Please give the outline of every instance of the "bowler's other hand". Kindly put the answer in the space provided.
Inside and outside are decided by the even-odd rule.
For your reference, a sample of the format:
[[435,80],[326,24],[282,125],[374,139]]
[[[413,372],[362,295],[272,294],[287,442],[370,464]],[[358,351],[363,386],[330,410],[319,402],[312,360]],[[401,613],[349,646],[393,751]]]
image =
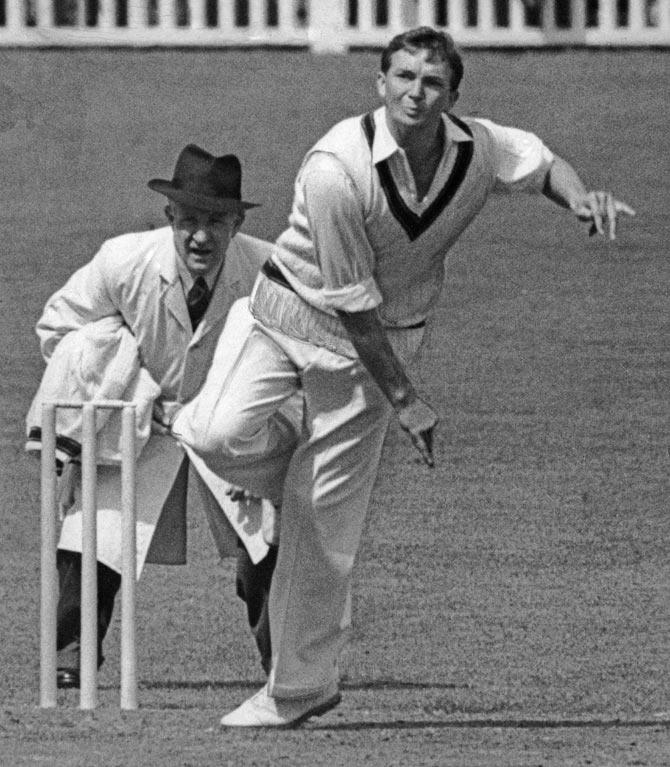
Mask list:
[[433,430],[437,423],[437,417],[431,407],[417,397],[409,404],[397,409],[398,420],[404,431],[408,433],[413,444],[420,454],[424,462],[430,467],[435,466],[432,452]]
[[622,213],[629,216],[635,216],[635,212],[631,207],[622,201],[615,199],[611,192],[601,191],[592,191],[587,193],[583,199],[573,206],[573,210],[580,220],[592,222],[589,232],[591,236],[598,234],[605,235],[605,225],[607,225],[609,239],[614,240],[616,236],[617,216]]

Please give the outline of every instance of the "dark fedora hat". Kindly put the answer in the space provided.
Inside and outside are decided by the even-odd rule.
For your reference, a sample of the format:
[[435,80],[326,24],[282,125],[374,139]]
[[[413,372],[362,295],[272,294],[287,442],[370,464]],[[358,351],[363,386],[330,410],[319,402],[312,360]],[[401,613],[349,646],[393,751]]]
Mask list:
[[239,159],[233,154],[216,157],[193,144],[189,144],[181,152],[177,160],[172,180],[158,179],[151,179],[148,183],[149,188],[162,194],[173,200],[207,210],[223,212],[240,212],[258,205],[241,200],[241,165]]

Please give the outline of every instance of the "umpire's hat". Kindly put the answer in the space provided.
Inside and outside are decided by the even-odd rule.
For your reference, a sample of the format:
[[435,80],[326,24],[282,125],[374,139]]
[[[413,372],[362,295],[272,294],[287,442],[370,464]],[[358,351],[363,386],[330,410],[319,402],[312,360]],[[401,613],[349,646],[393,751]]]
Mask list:
[[258,205],[241,200],[241,165],[239,159],[233,154],[216,157],[194,144],[189,144],[182,151],[177,160],[172,180],[158,179],[151,179],[148,183],[149,188],[162,194],[173,200],[206,210],[221,212],[243,212]]

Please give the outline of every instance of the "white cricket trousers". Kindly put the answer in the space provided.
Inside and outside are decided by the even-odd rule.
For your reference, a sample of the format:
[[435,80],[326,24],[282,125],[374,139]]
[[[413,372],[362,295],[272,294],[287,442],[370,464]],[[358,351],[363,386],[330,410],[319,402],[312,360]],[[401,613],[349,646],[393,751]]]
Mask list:
[[[284,485],[279,553],[270,596],[270,617],[273,660],[269,683],[271,694],[280,697],[300,697],[317,693],[339,677],[337,663],[349,623],[351,574],[392,410],[391,406],[360,361],[345,357],[253,323],[229,376],[217,378],[213,369],[201,394],[179,414],[190,435],[189,440],[196,450],[221,451],[233,456],[258,455],[276,448],[271,416],[301,387],[304,399],[303,432],[289,465]],[[197,400],[205,399],[212,404],[205,413]]]

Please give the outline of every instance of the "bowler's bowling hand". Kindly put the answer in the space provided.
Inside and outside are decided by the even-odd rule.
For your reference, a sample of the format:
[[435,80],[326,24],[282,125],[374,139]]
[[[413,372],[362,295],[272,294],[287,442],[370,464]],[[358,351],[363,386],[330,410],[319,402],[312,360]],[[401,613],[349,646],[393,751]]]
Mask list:
[[621,213],[632,217],[636,214],[632,208],[622,201],[615,199],[611,192],[601,191],[590,191],[572,208],[580,220],[591,222],[589,233],[591,236],[596,234],[605,235],[605,224],[608,231],[609,240],[614,240],[616,236],[617,218]]
[[408,433],[413,444],[420,454],[424,462],[430,467],[435,466],[432,452],[433,430],[437,423],[437,417],[432,408],[420,399],[416,397],[411,403],[402,407],[397,410],[399,422],[404,431]]

